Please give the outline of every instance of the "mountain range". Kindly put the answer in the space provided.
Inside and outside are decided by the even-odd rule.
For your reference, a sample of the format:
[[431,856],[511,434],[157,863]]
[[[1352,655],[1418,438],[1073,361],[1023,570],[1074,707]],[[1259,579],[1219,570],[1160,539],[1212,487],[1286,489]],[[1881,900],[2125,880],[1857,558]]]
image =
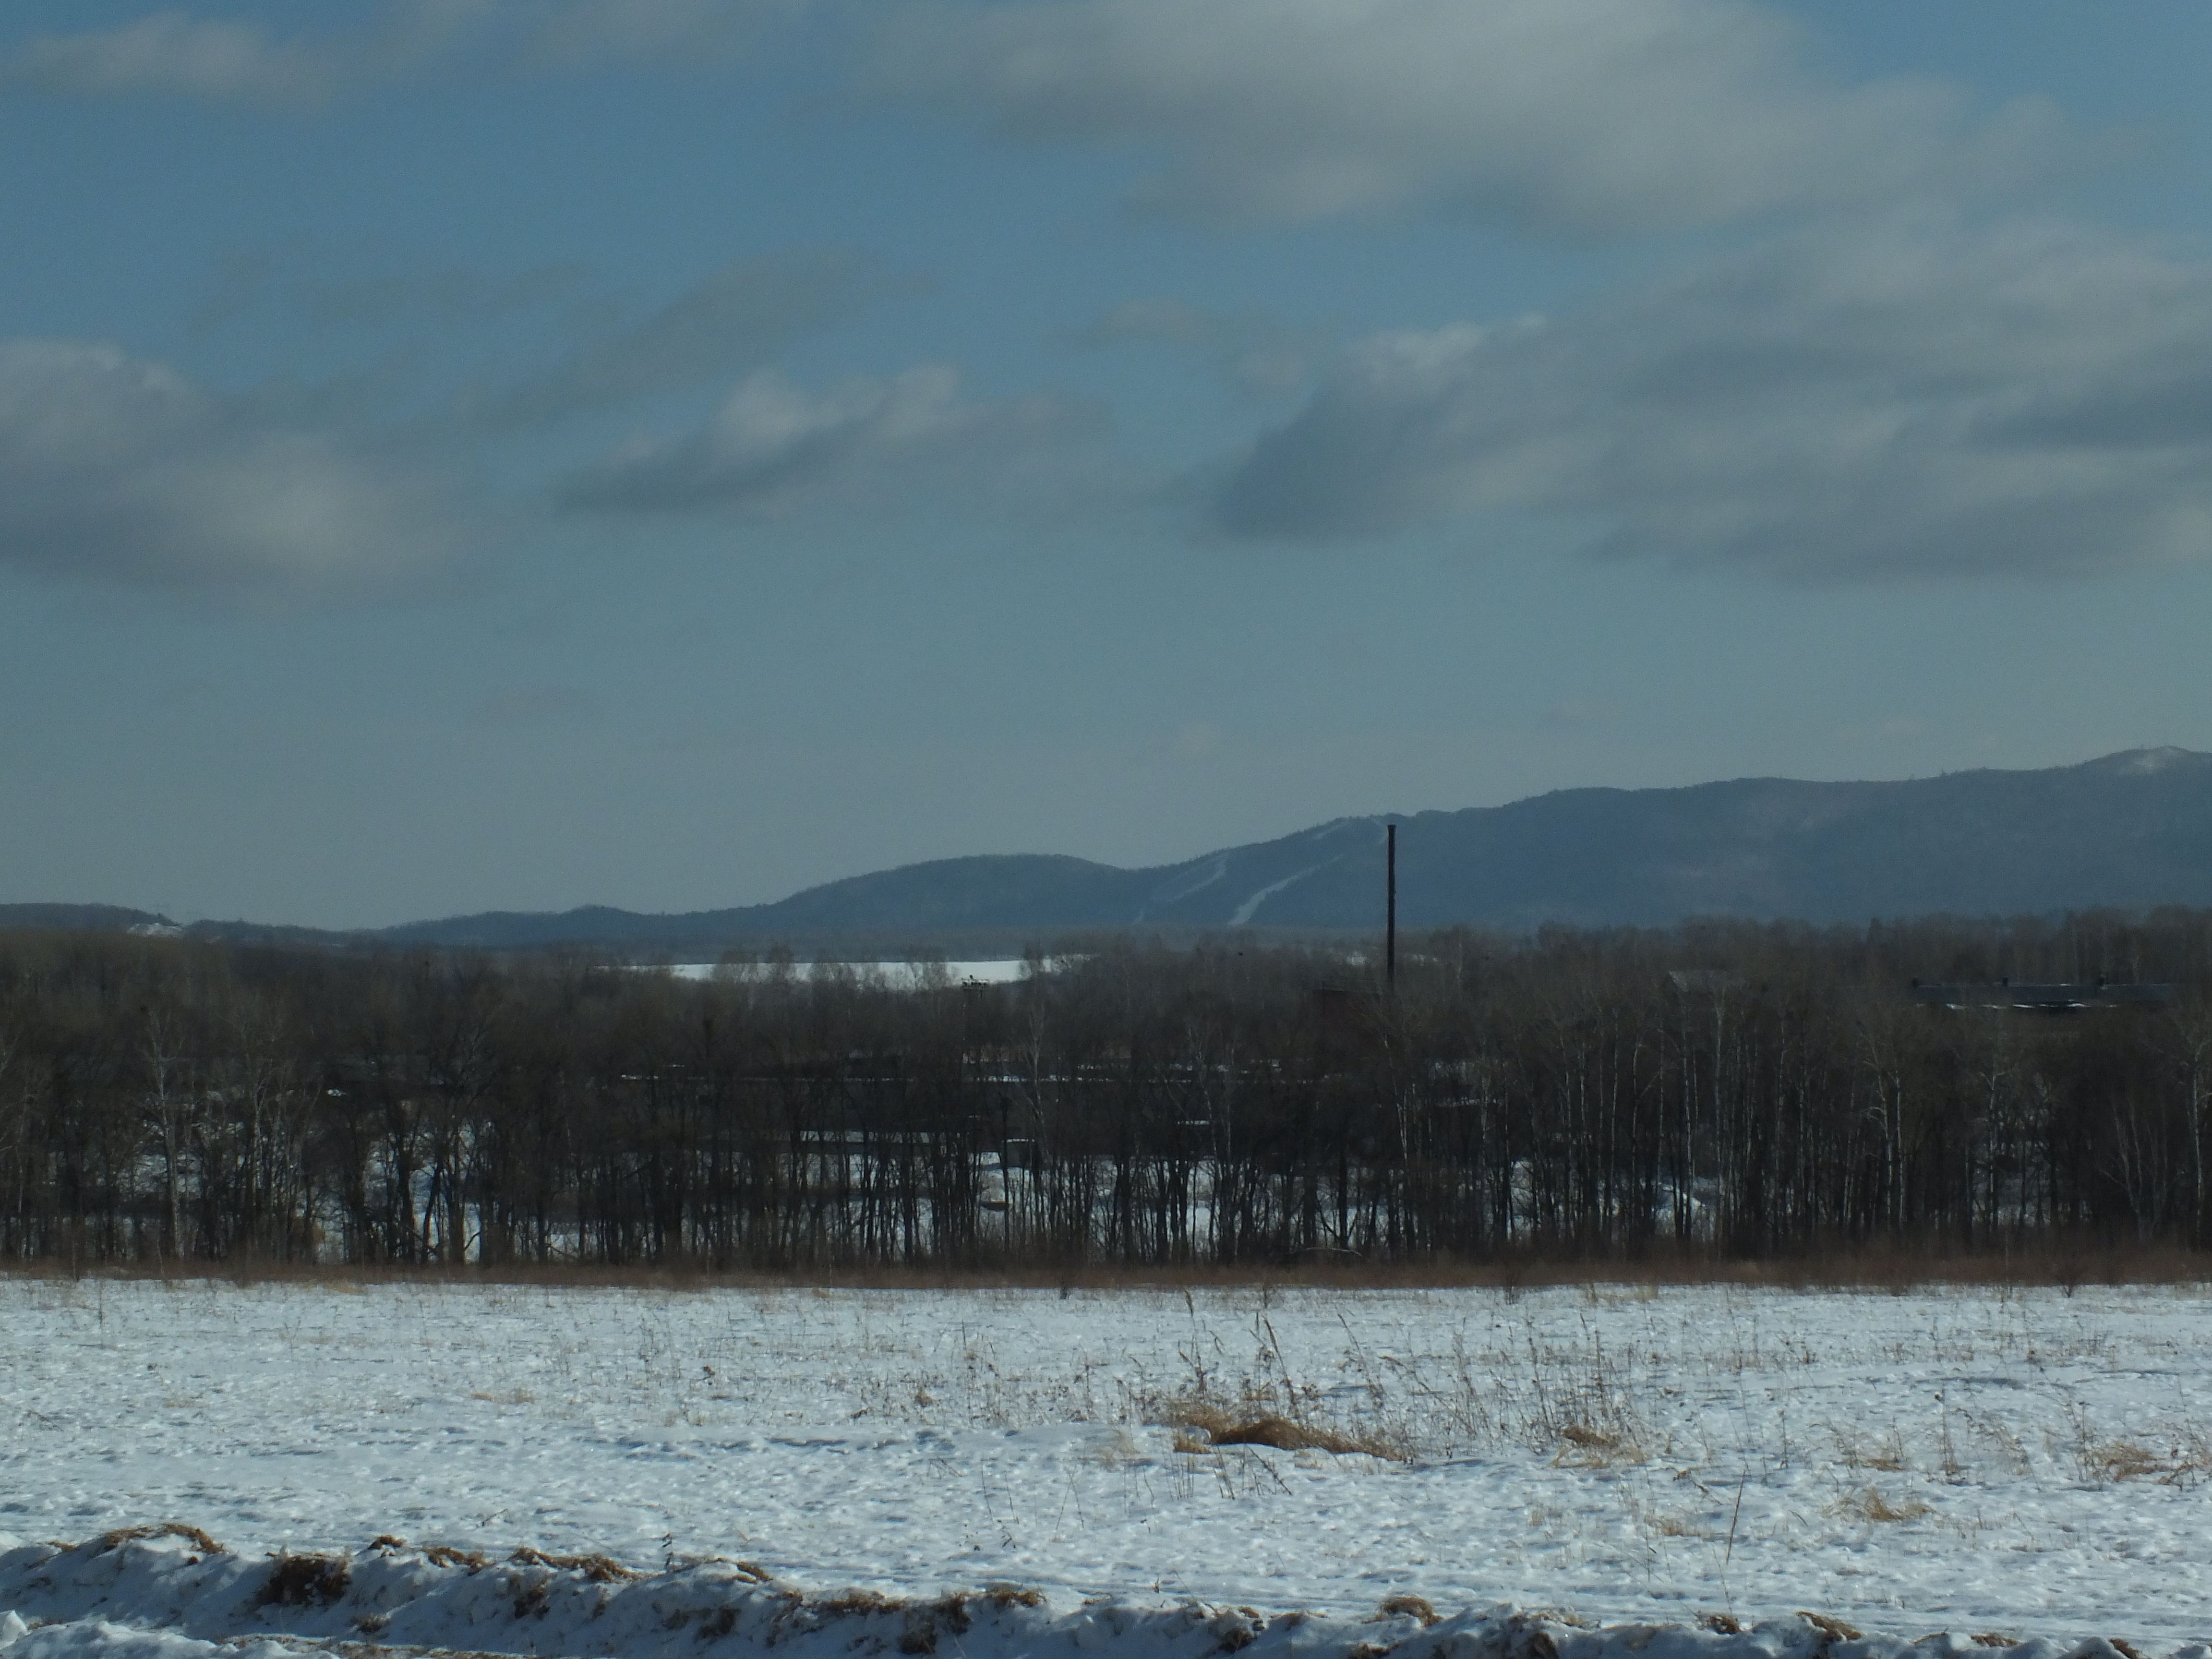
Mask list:
[[[835,881],[769,904],[681,914],[642,914],[597,906],[553,913],[490,912],[345,934],[244,922],[196,922],[179,932],[208,937],[512,949],[578,943],[657,957],[696,957],[785,942],[798,949],[1018,949],[1027,940],[1125,927],[1175,933],[1248,927],[1314,932],[1376,929],[1382,921],[1386,823],[1399,823],[1400,926],[1664,925],[1700,915],[1844,923],[1927,914],[2002,915],[2177,904],[2212,907],[2212,755],[2164,747],[2131,750],[2077,765],[2039,770],[1974,770],[1899,782],[1813,782],[1761,777],[1668,789],[1567,789],[1492,808],[1350,817],[1164,866],[1133,870],[1057,855],[985,855],[938,860]],[[167,933],[175,926],[159,915],[99,905],[0,905],[0,926],[125,927]]]

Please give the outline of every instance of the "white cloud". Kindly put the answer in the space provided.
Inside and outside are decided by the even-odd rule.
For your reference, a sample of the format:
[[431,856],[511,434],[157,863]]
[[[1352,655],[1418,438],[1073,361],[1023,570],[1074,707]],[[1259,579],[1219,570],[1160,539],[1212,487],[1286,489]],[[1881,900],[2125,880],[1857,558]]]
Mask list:
[[1483,509],[1534,510],[1602,527],[1608,548],[1808,576],[2090,571],[2206,556],[2212,545],[2212,271],[2145,241],[2060,222],[2015,219],[1992,225],[1917,222],[1802,233],[1716,264],[1657,292],[1559,320],[1377,335],[1348,354],[1295,418],[1261,441],[1221,486],[1215,508],[1224,526],[1246,534],[1318,538],[1370,535]]
[[654,61],[683,64],[717,59],[752,44],[764,27],[799,15],[811,0],[387,0],[368,27],[351,33],[305,33],[282,39],[257,26],[168,9],[109,28],[31,36],[0,57],[0,79],[52,94],[106,97],[160,94],[308,110],[393,78],[467,62],[495,72],[588,70],[607,64]]
[[114,347],[62,340],[0,340],[0,562],[61,574],[163,585],[304,588],[381,582],[438,562],[454,550],[437,493],[418,475],[357,453],[331,435],[255,423],[161,365],[132,358]]
[[193,18],[177,11],[164,11],[112,29],[73,34],[40,34],[21,44],[5,60],[5,77],[50,93],[109,97],[162,94],[279,106],[312,106],[324,102],[331,92],[337,66],[326,51],[304,43],[275,41],[259,28],[234,22]]
[[1806,69],[1800,29],[1771,9],[1738,0],[1043,0],[1020,5],[917,0],[890,14],[865,77],[878,93],[931,103],[1024,141],[1133,146],[1163,164],[1139,187],[1143,203],[1173,211],[1234,222],[1294,221],[1435,204],[1579,236],[1704,226],[1785,210],[1875,200],[2014,168],[2050,123],[2044,110],[2025,104],[1978,119],[1954,89],[1926,79],[1833,84]]
[[963,505],[970,508],[1048,484],[1094,434],[1091,418],[1061,401],[1044,397],[979,402],[961,396],[957,370],[928,364],[887,378],[852,380],[826,391],[809,391],[775,369],[762,370],[741,381],[704,429],[674,439],[640,438],[564,486],[562,499],[574,507],[651,511],[734,510],[774,516],[827,497],[845,504],[871,500],[911,507],[925,494],[958,485]]

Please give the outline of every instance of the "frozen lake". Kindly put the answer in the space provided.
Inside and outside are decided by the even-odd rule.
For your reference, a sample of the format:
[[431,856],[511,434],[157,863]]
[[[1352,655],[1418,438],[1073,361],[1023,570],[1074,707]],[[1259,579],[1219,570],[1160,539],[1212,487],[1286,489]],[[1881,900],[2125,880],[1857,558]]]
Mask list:
[[[849,970],[860,976],[879,980],[892,988],[914,989],[931,982],[940,968],[951,985],[1018,983],[1029,971],[1029,963],[1022,958],[921,963],[898,961],[826,963],[799,961],[789,965],[795,977],[809,980],[822,969]],[[662,970],[681,979],[710,980],[724,970],[740,977],[762,978],[775,971],[771,965],[754,963],[693,963],[669,964]]]

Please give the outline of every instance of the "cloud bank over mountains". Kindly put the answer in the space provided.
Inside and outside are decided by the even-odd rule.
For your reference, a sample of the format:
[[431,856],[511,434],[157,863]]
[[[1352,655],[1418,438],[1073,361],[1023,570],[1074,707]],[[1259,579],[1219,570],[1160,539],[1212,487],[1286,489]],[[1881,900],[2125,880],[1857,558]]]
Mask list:
[[[1090,337],[1094,350],[1152,338],[1212,356],[1294,409],[1239,453],[1185,457],[1194,532],[1344,544],[1530,513],[1577,526],[1592,550],[1807,580],[2081,575],[2205,556],[2212,534],[2212,268],[2198,255],[2062,213],[2054,186],[2084,145],[2047,103],[1980,100],[1937,78],[1827,74],[1797,20],[1741,0],[406,0],[367,11],[365,27],[278,31],[215,13],[166,9],[108,27],[33,34],[0,53],[0,95],[228,100],[301,118],[428,75],[692,71],[767,52],[803,21],[835,44],[854,119],[945,123],[1015,146],[1081,148],[1130,157],[1132,204],[1218,230],[1425,216],[1569,250],[1635,242],[1660,251],[1598,297],[1535,319],[1480,315],[1361,332],[1333,356],[1235,344],[1235,327],[1172,295],[1133,298]],[[1025,388],[964,392],[964,368],[920,348],[859,374],[801,370],[787,360],[795,343],[836,332],[893,285],[879,255],[859,248],[795,248],[745,259],[461,398],[432,443],[368,422],[275,422],[118,347],[69,339],[0,341],[0,558],[44,570],[146,582],[246,586],[434,568],[494,517],[531,512],[772,516],[866,510],[892,524],[918,502],[1087,512],[1144,489],[1069,489],[1133,419],[1055,386],[1056,364],[1041,354]],[[632,427],[588,459],[547,453],[521,502],[469,501],[441,483],[451,453],[611,413]],[[689,391],[711,410],[657,402]]]

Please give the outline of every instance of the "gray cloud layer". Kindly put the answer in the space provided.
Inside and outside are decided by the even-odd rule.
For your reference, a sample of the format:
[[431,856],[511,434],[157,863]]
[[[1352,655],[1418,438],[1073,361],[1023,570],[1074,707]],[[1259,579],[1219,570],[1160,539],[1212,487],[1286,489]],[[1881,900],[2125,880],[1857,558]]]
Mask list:
[[1368,535],[1484,508],[1531,509],[1608,526],[1608,546],[1808,577],[2101,570],[2212,553],[2212,272],[2146,243],[2063,223],[2014,219],[1992,226],[1911,223],[1828,229],[1783,240],[1610,308],[1560,320],[1377,335],[1347,356],[1294,419],[1263,439],[1222,487],[1215,506],[1222,525],[1243,534],[1311,538]]
[[1293,330],[1255,315],[1224,315],[1165,296],[1149,296],[1117,304],[1076,337],[1079,344],[1097,348],[1147,343],[1173,346],[1200,355],[1224,382],[1253,396],[1279,398],[1301,390],[1310,378],[1314,360],[1326,338],[1320,329]]
[[256,423],[160,365],[134,359],[111,346],[64,341],[0,340],[0,561],[69,575],[168,585],[308,588],[379,582],[436,562],[453,551],[450,522],[435,492],[421,476],[352,451],[332,436]]
[[[1133,145],[1163,163],[1139,192],[1151,206],[1229,222],[1295,221],[1425,205],[1500,217],[1540,231],[1587,236],[1674,229],[2014,177],[2045,153],[2054,122],[2047,108],[2024,103],[1978,117],[1948,84],[1901,78],[1838,85],[1807,70],[1799,27],[1750,0],[1214,0],[1195,8],[1184,0],[883,0],[843,9],[869,40],[860,79],[875,94],[938,106],[1024,141]],[[153,93],[311,108],[393,78],[465,64],[504,73],[576,70],[613,63],[694,64],[728,58],[819,0],[389,0],[368,29],[275,35],[257,26],[165,9],[116,27],[32,37],[0,59],[0,78],[56,94],[113,96]]]
[[881,503],[893,494],[902,510],[959,484],[964,508],[1009,499],[1060,476],[1096,432],[1085,413],[1048,397],[977,402],[962,397],[955,369],[929,364],[884,379],[856,380],[823,392],[809,391],[774,369],[743,380],[705,428],[672,440],[638,439],[599,465],[570,479],[561,492],[566,505],[601,510],[665,511],[731,510],[771,517],[812,502]]
[[1786,210],[1888,199],[1900,192],[2002,176],[2021,165],[2051,122],[2047,112],[2024,104],[1978,122],[1942,83],[1899,79],[1838,87],[1802,69],[1799,30],[1769,9],[1734,0],[1050,0],[1018,5],[923,0],[892,11],[866,78],[878,93],[932,103],[1024,141],[1131,143],[1165,161],[1139,191],[1149,205],[1231,222],[1297,220],[1438,204],[1575,236],[1680,228]]
[[710,384],[761,361],[783,344],[847,319],[888,284],[876,260],[850,250],[799,248],[733,262],[637,322],[580,345],[551,369],[501,392],[491,403],[497,414],[511,419],[549,419],[668,391]]

